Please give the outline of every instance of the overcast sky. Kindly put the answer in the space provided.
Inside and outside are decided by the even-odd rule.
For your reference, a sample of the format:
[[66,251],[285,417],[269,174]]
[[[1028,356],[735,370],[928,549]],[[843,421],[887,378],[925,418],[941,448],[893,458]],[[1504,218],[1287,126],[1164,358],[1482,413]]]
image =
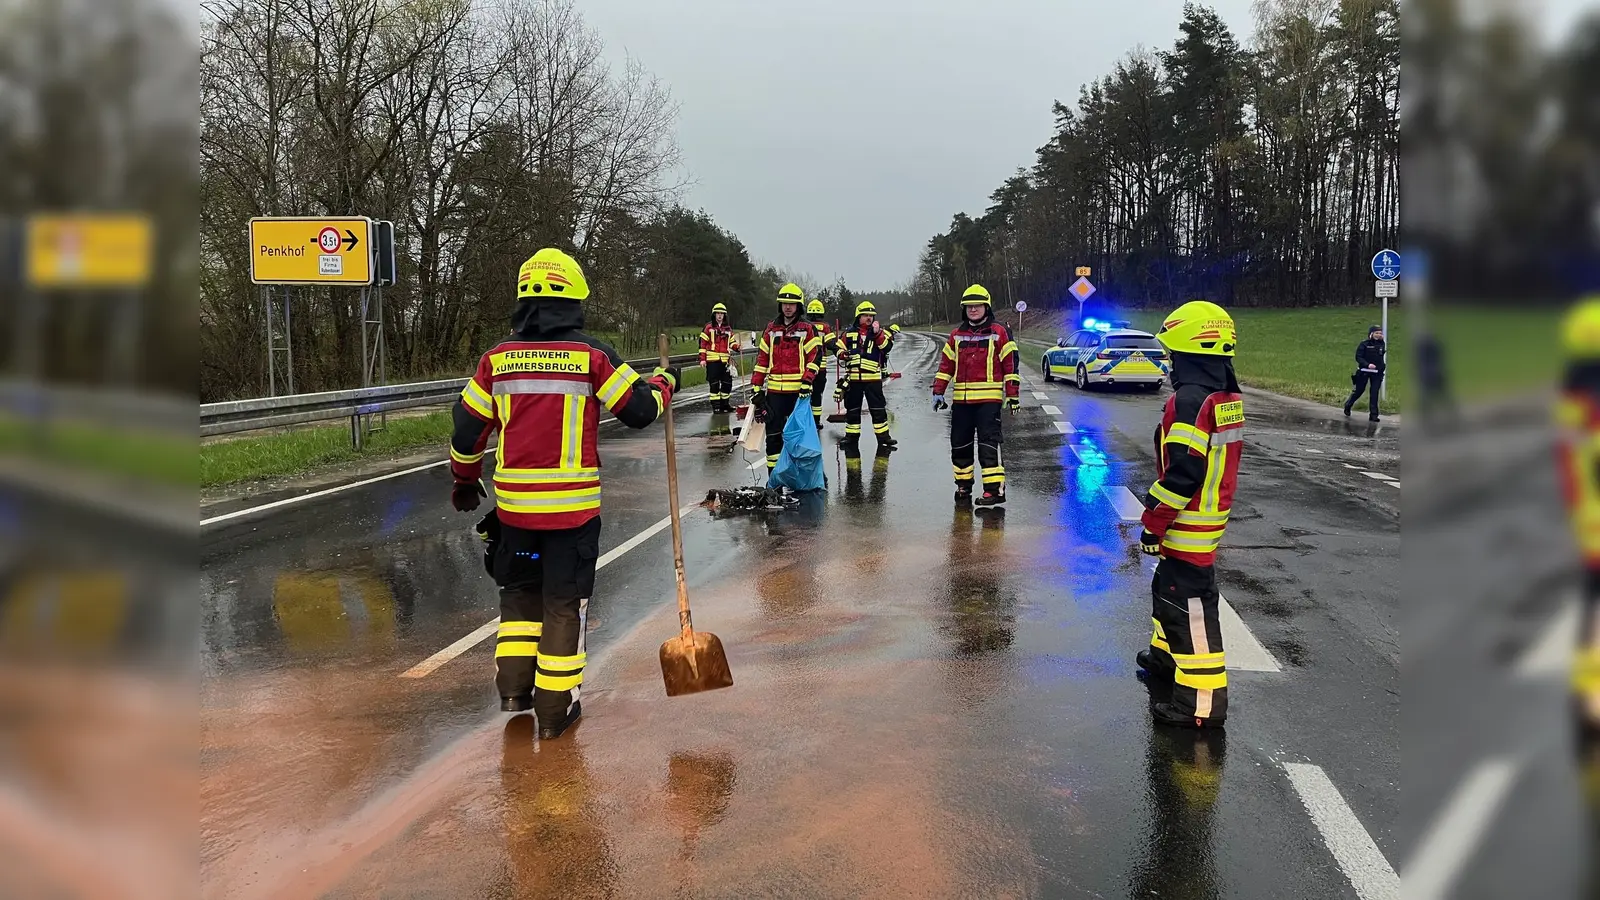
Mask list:
[[[754,258],[829,280],[840,275],[857,290],[885,289],[908,279],[926,238],[943,229],[958,209],[980,215],[991,192],[1018,167],[1032,165],[1034,150],[1051,136],[1051,101],[1075,102],[1080,86],[1108,72],[1133,47],[1168,50],[1177,38],[1183,0],[744,0],[580,0],[580,8],[616,58],[631,54],[668,83],[681,106],[678,139],[693,183],[685,202],[704,209],[744,240]],[[1249,45],[1254,31],[1251,0],[1213,0],[1241,44]],[[1566,23],[1593,0],[1510,0],[1548,8],[1549,22]]]
[[[926,238],[945,228],[956,210],[980,215],[990,193],[1050,137],[1052,100],[1074,101],[1080,85],[1109,72],[1117,60],[1137,45],[1166,50],[1176,40],[1183,0],[774,0],[581,0],[580,8],[614,55],[631,54],[670,85],[681,106],[678,137],[692,185],[685,199],[743,238],[753,257],[829,281],[838,274],[857,290],[884,289],[908,279]],[[1249,0],[1218,0],[1214,5],[1244,43],[1253,30]]]

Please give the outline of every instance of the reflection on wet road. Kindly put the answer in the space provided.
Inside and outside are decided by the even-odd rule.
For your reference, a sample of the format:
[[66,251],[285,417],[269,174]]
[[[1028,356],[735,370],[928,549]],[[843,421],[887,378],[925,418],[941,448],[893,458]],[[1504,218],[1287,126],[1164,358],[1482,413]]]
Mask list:
[[[628,545],[666,513],[659,431],[606,435],[603,552],[626,548],[596,579],[582,723],[560,741],[535,743],[529,717],[497,714],[489,643],[479,642],[420,679],[398,674],[484,625],[497,609],[468,517],[451,513],[443,470],[415,473],[204,533],[204,863],[206,896],[463,897],[1045,896],[1344,897],[1355,893],[1284,777],[1283,760],[1320,763],[1385,850],[1398,806],[1395,718],[1392,690],[1398,498],[1365,494],[1382,485],[1289,448],[1312,444],[1380,457],[1397,453],[1394,439],[1301,426],[1264,407],[1260,450],[1248,460],[1221,584],[1247,624],[1273,652],[1300,647],[1283,673],[1234,673],[1227,767],[1220,738],[1153,728],[1131,658],[1148,638],[1148,574],[1112,496],[1124,485],[1141,496],[1153,472],[1149,442],[1159,399],[1050,387],[1054,417],[1034,403],[1006,421],[1007,508],[977,511],[952,501],[945,417],[926,408],[934,343],[910,336],[904,377],[887,391],[900,450],[850,459],[824,434],[829,487],[793,510],[688,516],[684,548],[697,624],[722,636],[737,680],[734,689],[666,701],[654,651],[675,624],[670,546],[664,533]],[[727,420],[690,406],[680,415],[682,497],[750,483],[749,456],[728,447]],[[1338,713],[1365,701],[1362,722]],[[1345,600],[1353,579],[1364,599]]]

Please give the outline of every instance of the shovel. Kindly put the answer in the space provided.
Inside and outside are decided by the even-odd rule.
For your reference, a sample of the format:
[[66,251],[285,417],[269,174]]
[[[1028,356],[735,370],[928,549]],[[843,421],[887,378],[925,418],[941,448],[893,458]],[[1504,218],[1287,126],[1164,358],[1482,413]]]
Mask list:
[[[659,656],[666,693],[669,697],[733,686],[733,679],[722,643],[715,634],[693,630],[684,568],[675,449],[675,435],[671,404],[664,409],[665,420],[667,475],[679,618],[681,633],[661,644]],[[668,337],[663,333],[657,339],[662,368],[669,366]]]
[[[824,421],[834,424],[846,423],[848,420],[841,400],[836,402],[836,412],[826,416]],[[844,365],[836,360],[836,378],[841,389],[847,385],[844,376]]]

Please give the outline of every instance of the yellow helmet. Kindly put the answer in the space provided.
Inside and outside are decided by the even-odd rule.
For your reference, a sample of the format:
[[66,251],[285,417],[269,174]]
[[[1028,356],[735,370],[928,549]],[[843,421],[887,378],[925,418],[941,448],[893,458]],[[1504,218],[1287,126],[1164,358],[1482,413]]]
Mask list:
[[976,305],[981,304],[992,305],[991,295],[981,284],[972,284],[964,293],[961,301],[962,305]]
[[855,313],[856,318],[866,314],[876,315],[876,310],[874,305],[869,301],[863,301],[856,306]]
[[576,260],[566,253],[554,248],[543,248],[523,263],[519,272],[517,294],[519,300],[549,296],[558,299],[581,301],[591,294],[583,272]]
[[1157,340],[1170,351],[1230,357],[1234,356],[1237,342],[1237,334],[1234,321],[1227,311],[1215,303],[1195,299],[1182,305],[1167,316],[1156,335]]
[[720,312],[725,314],[729,311],[724,303],[719,302],[713,305],[712,310],[713,314]]
[[898,323],[894,323],[889,326],[889,330],[894,333],[900,333],[901,327]]
[[803,302],[803,291],[795,283],[786,283],[779,291],[777,297],[777,302],[781,304],[787,302],[791,302],[799,304]]
[[1562,322],[1561,337],[1564,352],[1569,359],[1600,359],[1600,293],[1582,298],[1568,313]]
[[807,304],[806,311],[808,315],[825,315],[826,311],[825,306],[820,299],[813,299]]

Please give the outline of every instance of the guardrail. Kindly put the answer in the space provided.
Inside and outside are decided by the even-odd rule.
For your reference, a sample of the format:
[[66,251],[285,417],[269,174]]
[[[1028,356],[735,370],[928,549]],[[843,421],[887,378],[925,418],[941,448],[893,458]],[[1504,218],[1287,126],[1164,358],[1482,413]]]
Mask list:
[[[214,436],[349,418],[353,445],[361,447],[362,416],[405,409],[450,404],[459,396],[468,378],[443,380],[202,404],[200,408],[200,436]],[[698,364],[698,353],[670,356],[671,364],[685,367]],[[647,372],[659,363],[658,358],[628,360],[629,366]],[[740,357],[751,355],[749,350],[741,352]]]

